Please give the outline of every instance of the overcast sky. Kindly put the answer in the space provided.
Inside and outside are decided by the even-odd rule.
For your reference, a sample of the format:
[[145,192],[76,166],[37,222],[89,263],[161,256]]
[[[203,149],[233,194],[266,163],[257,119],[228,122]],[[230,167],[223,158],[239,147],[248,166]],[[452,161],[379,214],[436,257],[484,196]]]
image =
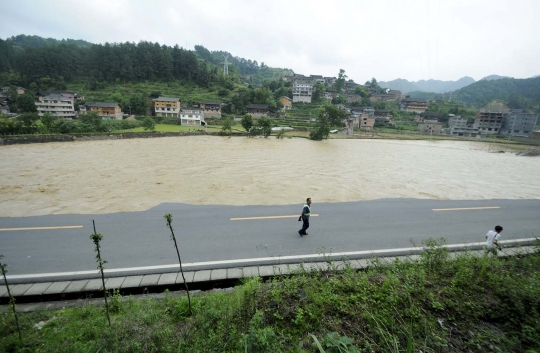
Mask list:
[[83,39],[94,43],[150,41],[192,49],[197,43],[211,50],[221,50],[274,67],[290,68],[297,73],[336,76],[341,67],[349,77],[361,83],[373,77],[385,81],[401,78],[412,80],[429,79],[456,80],[464,76],[470,76],[477,80],[491,74],[523,78],[540,75],[540,0],[353,0],[349,1],[259,0],[154,0],[90,0],[78,2],[63,0],[19,0],[2,2],[0,21],[0,38],[4,39],[13,35],[23,34],[57,38]]

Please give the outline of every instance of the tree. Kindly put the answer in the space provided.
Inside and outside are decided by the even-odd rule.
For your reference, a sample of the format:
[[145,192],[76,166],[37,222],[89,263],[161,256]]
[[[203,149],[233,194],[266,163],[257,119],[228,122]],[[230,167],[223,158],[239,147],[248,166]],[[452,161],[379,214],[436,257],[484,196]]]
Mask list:
[[26,93],[22,95],[17,96],[16,103],[18,111],[22,113],[32,113],[37,112],[37,109],[34,102],[34,97],[31,93]]
[[246,114],[242,117],[241,122],[242,127],[247,131],[248,133],[253,126],[253,120],[251,115],[250,114]]
[[230,117],[227,117],[224,122],[222,128],[222,132],[227,133],[230,135],[232,134],[232,119],[231,121]]
[[319,111],[319,116],[317,124],[315,128],[310,134],[310,139],[313,140],[319,141],[325,139],[327,139],[330,131],[330,126],[328,118],[324,110]]
[[54,117],[48,112],[46,112],[41,118],[41,120],[42,124],[46,126],[48,130],[50,130],[52,125],[54,122]]
[[140,95],[135,95],[131,96],[126,107],[129,113],[129,114],[138,115],[146,115],[147,103],[143,96],[139,94]]
[[143,120],[142,125],[145,131],[154,131],[155,129],[155,120],[149,117],[147,117]]
[[361,86],[357,86],[355,89],[355,93],[359,95],[363,98],[367,97],[369,96],[369,92],[365,87]]
[[260,118],[258,122],[258,127],[260,128],[261,132],[262,135],[266,138],[271,134],[272,130],[271,122],[269,118],[263,118],[265,117],[261,118]]
[[332,126],[339,126],[341,127],[343,123],[343,119],[344,119],[346,115],[345,111],[342,110],[331,104],[326,104],[323,109],[323,114],[328,120],[328,124]]
[[318,101],[323,97],[326,90],[326,89],[325,85],[320,82],[318,82],[314,85],[312,97],[313,101]]
[[37,131],[37,127],[36,123],[39,119],[39,117],[37,113],[25,113],[20,115],[16,118],[17,124],[19,127],[20,133],[28,134],[32,134],[36,132]]
[[345,71],[344,69],[340,69],[338,76],[335,83],[334,84],[335,89],[339,92],[341,92],[344,86],[345,82],[348,77],[349,76],[345,75]]
[[97,113],[92,111],[82,115],[79,118],[82,123],[90,125],[94,128],[95,131],[99,131],[102,124],[102,119]]

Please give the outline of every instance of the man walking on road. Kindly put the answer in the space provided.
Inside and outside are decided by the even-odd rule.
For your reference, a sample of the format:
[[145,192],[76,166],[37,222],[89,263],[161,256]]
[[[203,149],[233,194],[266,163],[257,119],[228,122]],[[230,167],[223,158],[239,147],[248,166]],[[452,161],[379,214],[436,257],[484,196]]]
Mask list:
[[311,198],[307,198],[306,203],[304,205],[302,213],[298,220],[299,221],[303,220],[303,225],[301,230],[297,231],[300,235],[301,236],[307,235],[309,234],[305,231],[309,228],[309,220],[311,212],[310,206],[311,204]]

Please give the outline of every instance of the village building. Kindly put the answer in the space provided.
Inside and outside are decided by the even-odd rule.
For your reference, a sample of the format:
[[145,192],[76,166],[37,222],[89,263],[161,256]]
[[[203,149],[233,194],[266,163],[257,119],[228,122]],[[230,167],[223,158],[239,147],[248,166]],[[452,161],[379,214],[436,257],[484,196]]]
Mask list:
[[473,127],[479,130],[479,133],[483,135],[497,135],[500,131],[505,118],[506,114],[502,112],[498,112],[484,111],[482,110],[477,113]]
[[421,113],[420,116],[420,122],[429,123],[436,123],[441,121],[440,116],[438,113]]
[[375,109],[372,107],[366,106],[362,106],[364,107],[360,107],[362,113],[367,114],[371,117],[374,117],[375,113]]
[[297,102],[310,103],[312,102],[313,86],[313,81],[308,78],[296,78],[293,84],[292,90],[293,96],[293,102]]
[[10,112],[10,107],[12,103],[10,98],[9,98],[5,96],[0,96],[0,114],[8,115]]
[[336,77],[324,77],[325,82],[329,87],[330,85],[330,87],[334,85],[337,79]]
[[115,102],[86,102],[86,103],[79,105],[80,114],[85,114],[90,112],[94,112],[96,113],[105,120],[122,120],[123,118],[122,108],[120,104]]
[[458,116],[453,115],[455,114],[449,114],[449,117],[448,124],[450,128],[454,127],[458,128],[462,128],[467,127],[467,125],[468,119],[464,117]]
[[478,129],[476,128],[464,126],[454,126],[450,127],[450,135],[453,136],[457,136],[476,137],[478,134]]
[[335,98],[339,95],[336,89],[327,89],[324,94],[324,98],[331,101],[331,100]]
[[181,105],[180,98],[172,97],[158,97],[160,98],[153,99],[155,116],[162,117],[172,117],[179,118],[180,116]]
[[403,110],[408,112],[423,113],[427,110],[428,103],[424,100],[418,99],[405,99],[400,102],[400,110]]
[[247,113],[252,115],[253,117],[257,118],[264,117],[268,117],[270,112],[269,107],[267,104],[251,104],[245,109],[247,109]]
[[[14,87],[14,89],[18,95],[21,95],[25,93],[26,91],[26,89],[22,87]],[[12,86],[5,86],[1,88],[0,87],[0,92],[4,94],[5,94],[9,91]]]
[[325,84],[325,80],[322,75],[310,75],[310,79],[312,79],[314,84],[317,83]]
[[513,109],[515,110],[510,110],[508,114],[506,114],[502,127],[500,131],[500,135],[505,136],[529,137],[533,131],[535,127],[537,122],[538,116],[537,114],[527,113],[520,109]]
[[292,99],[288,97],[284,96],[281,96],[279,99],[279,100],[283,105],[283,110],[288,110],[292,109]]
[[375,125],[376,119],[373,117],[371,117],[367,114],[362,114],[359,119],[359,125],[360,130],[365,131],[372,131]]
[[204,113],[205,118],[221,118],[222,114],[221,110],[222,102],[216,101],[210,101],[204,100],[200,102],[199,107],[203,109]]
[[429,135],[440,135],[441,133],[443,124],[441,123],[420,123],[418,126],[418,131],[420,134]]
[[49,94],[51,95],[44,96],[40,102],[35,102],[36,107],[40,118],[46,113],[50,113],[54,118],[61,119],[71,120],[76,118],[76,112],[75,112],[73,99],[65,97],[59,94]]
[[204,112],[203,108],[197,107],[185,107],[181,109],[179,114],[181,125],[190,126],[206,126]]

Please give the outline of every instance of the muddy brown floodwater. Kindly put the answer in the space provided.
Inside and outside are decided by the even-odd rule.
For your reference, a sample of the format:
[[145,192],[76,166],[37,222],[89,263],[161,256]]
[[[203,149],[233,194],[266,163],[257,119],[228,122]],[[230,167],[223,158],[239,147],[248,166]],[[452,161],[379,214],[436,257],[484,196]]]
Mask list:
[[205,136],[159,138],[0,146],[0,216],[99,213],[145,210],[164,202],[174,202],[194,204],[259,205],[299,204],[308,196],[316,202],[333,202],[391,198],[466,199],[540,199],[540,157],[519,157],[512,153],[490,153],[487,143],[444,141],[339,140],[316,142],[303,139],[288,139],[228,138]]

